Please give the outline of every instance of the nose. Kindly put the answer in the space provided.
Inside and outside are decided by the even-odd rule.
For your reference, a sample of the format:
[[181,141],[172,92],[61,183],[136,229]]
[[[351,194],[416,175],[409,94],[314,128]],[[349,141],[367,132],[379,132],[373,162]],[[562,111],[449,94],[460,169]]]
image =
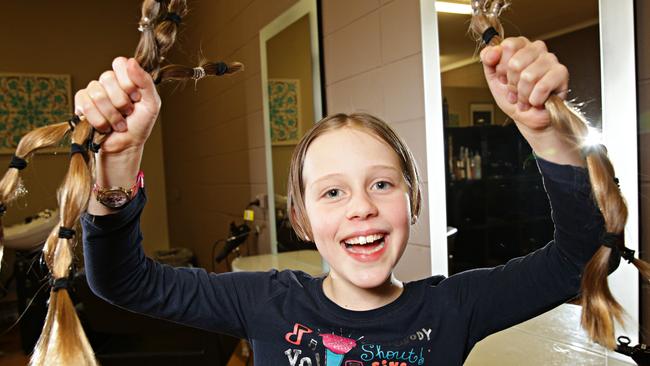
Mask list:
[[346,216],[349,219],[365,219],[376,216],[378,213],[378,209],[372,199],[367,192],[363,192],[354,195],[350,201],[348,202]]

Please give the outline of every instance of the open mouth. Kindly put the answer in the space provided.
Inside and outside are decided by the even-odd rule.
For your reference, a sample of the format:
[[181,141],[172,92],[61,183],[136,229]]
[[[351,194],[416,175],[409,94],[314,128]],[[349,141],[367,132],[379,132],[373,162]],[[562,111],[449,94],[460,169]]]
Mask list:
[[361,236],[345,239],[342,243],[347,251],[354,254],[360,254],[369,255],[378,252],[384,248],[385,244],[385,234],[373,234],[371,235]]

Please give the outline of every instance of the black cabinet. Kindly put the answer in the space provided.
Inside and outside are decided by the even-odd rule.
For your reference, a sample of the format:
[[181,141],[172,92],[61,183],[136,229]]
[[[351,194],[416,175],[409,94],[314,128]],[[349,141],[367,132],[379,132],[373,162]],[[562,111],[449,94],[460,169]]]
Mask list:
[[[548,201],[531,149],[513,124],[506,126],[449,127],[445,129],[447,148],[447,215],[448,225],[458,228],[453,248],[449,248],[450,258],[449,262],[450,274],[473,268],[489,267],[505,263],[509,259],[521,256],[543,246],[553,238],[553,228]],[[460,179],[452,173],[455,160],[458,159],[461,146],[481,156],[481,179]]]

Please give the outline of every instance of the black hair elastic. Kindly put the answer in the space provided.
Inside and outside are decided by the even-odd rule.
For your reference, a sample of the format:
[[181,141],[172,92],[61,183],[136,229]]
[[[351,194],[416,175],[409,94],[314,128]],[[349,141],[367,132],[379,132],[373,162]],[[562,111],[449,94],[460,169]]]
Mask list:
[[0,216],[4,215],[4,213],[5,213],[7,209],[4,203],[0,203]]
[[14,168],[19,170],[23,170],[27,165],[27,161],[24,159],[15,155],[13,155],[11,161],[9,165],[9,168]]
[[174,22],[177,26],[180,25],[182,19],[181,18],[177,13],[171,12],[169,13],[167,13],[163,20],[168,20]]
[[609,260],[609,274],[613,273],[618,267],[621,259],[625,259],[628,263],[632,263],[635,258],[634,255],[635,251],[624,246],[624,238],[622,234],[604,233],[601,238],[601,243],[602,245],[611,249],[611,252]]
[[60,226],[59,229],[58,236],[59,238],[68,239],[72,239],[75,235],[76,231],[73,229]]
[[98,153],[102,145],[94,142],[94,137],[96,132],[95,128],[92,128],[88,138],[85,142],[86,148],[90,151],[94,153]]
[[600,240],[600,244],[611,249],[610,256],[609,255],[608,274],[612,273],[620,266],[621,255],[620,244],[623,239],[622,235],[618,235],[613,233],[606,233],[601,236]]
[[631,263],[634,261],[635,257],[635,251],[626,247],[625,246],[622,250],[621,257],[630,263]]
[[216,75],[219,76],[226,74],[228,72],[229,68],[227,64],[223,62],[218,62],[216,65]]
[[94,153],[98,153],[101,147],[101,145],[93,142],[92,140],[89,140],[88,145],[88,149]]
[[74,130],[76,126],[80,121],[80,117],[75,114],[74,116],[67,121],[70,126],[70,129],[73,130]]
[[51,284],[52,291],[56,292],[62,289],[66,289],[66,290],[72,287],[73,281],[72,279],[68,277],[63,277],[65,278],[60,278],[52,279],[50,282],[50,286]]
[[483,41],[485,45],[488,45],[494,37],[499,35],[499,32],[493,27],[489,27],[483,32],[482,37]]
[[82,145],[76,143],[72,143],[71,145],[70,154],[71,158],[74,154],[80,153],[84,159],[87,164],[89,160],[89,157],[86,148]]

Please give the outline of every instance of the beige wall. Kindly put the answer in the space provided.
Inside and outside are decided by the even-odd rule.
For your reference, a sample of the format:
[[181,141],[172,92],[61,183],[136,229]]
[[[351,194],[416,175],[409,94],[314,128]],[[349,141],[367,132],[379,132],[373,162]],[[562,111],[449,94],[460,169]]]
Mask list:
[[[646,261],[650,261],[650,198],[650,150],[650,48],[646,47],[650,39],[650,25],[645,21],[650,15],[650,3],[643,1],[636,1],[636,38],[638,94],[639,126],[639,148],[640,170],[639,174],[640,180],[640,228],[641,232],[640,257]],[[641,338],[643,343],[650,344],[650,286],[645,281],[641,281]]]
[[[244,207],[257,195],[267,193],[263,128],[259,30],[296,2],[293,0],[215,0],[190,2],[191,11],[186,20],[186,27],[183,33],[183,52],[172,53],[170,57],[174,62],[193,63],[198,59],[199,51],[207,58],[216,60],[239,61],[245,64],[245,71],[234,76],[203,80],[195,85],[189,82],[184,88],[164,87],[162,116],[164,121],[163,129],[170,237],[170,244],[192,248],[197,255],[200,265],[211,269],[211,247],[216,240],[228,236],[228,222],[235,221],[241,224]],[[259,238],[259,247],[268,248],[268,231],[264,229]],[[265,226],[266,218],[263,211],[258,210],[256,216],[259,225]],[[225,266],[219,266],[217,270],[225,270]]]
[[455,126],[471,126],[470,111],[470,105],[476,103],[481,103],[492,104],[494,107],[494,125],[504,125],[509,119],[497,106],[486,84],[484,88],[466,87],[442,87],[443,97],[447,99],[449,110],[449,115],[458,115],[458,124]]
[[[576,98],[576,103],[583,103],[581,109],[592,123],[600,126],[601,116],[600,68],[599,33],[598,24],[583,29],[546,40],[547,47],[552,52],[556,54],[560,61],[567,66],[571,74],[569,99]],[[443,87],[443,96],[447,97],[450,113],[457,113],[460,117],[459,121],[461,126],[467,125],[467,119],[469,115],[469,104],[476,102],[486,102],[494,103],[485,81],[482,65],[478,62],[442,73],[441,80]],[[507,117],[496,105],[495,121],[502,121]]]
[[[412,150],[423,173],[424,187],[429,179],[444,179],[444,177],[428,177],[426,165],[425,129],[420,18],[419,1],[409,0],[359,0],[355,1],[339,0],[325,0],[323,4],[323,22],[326,84],[328,113],[362,111],[368,112],[382,118],[394,127]],[[405,281],[430,274],[428,207],[425,203],[419,222],[413,228],[407,249],[396,271],[397,276]],[[428,193],[425,187],[423,202],[428,201]]]
[[[267,63],[269,79],[298,79],[300,84],[299,103],[300,127],[301,136],[314,125],[312,68],[311,57],[311,44],[309,22],[309,17],[307,14],[267,41]],[[284,146],[280,145],[272,146],[274,188],[275,194],[287,195],[287,183],[290,161],[295,145]]]
[[[40,0],[31,2],[10,1],[3,4],[3,20],[0,24],[0,43],[2,47],[0,58],[0,72],[60,74],[71,74],[72,93],[81,88],[110,66],[112,59],[119,55],[132,55],[139,36],[136,26],[140,8],[131,1],[123,0],[107,2],[86,2],[82,1],[54,2]],[[29,195],[17,201],[9,210],[3,220],[5,225],[20,222],[25,217],[46,208],[56,207],[56,190],[62,180],[67,167],[68,154],[40,154],[35,157],[23,174]],[[148,252],[168,246],[161,130],[156,128],[147,146],[143,163],[148,185],[149,205],[143,216],[144,245]],[[10,155],[2,155],[0,159],[0,166],[5,167],[10,159]]]

